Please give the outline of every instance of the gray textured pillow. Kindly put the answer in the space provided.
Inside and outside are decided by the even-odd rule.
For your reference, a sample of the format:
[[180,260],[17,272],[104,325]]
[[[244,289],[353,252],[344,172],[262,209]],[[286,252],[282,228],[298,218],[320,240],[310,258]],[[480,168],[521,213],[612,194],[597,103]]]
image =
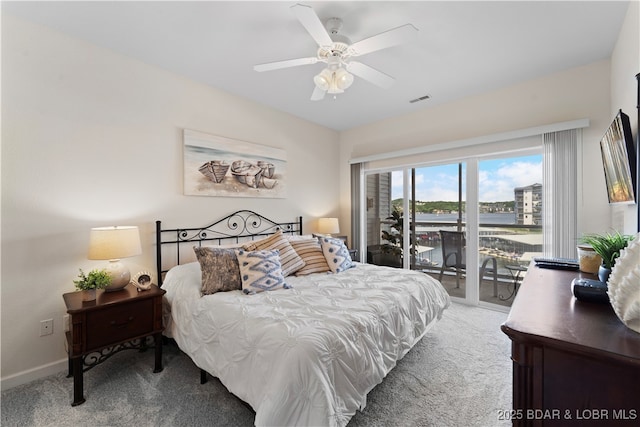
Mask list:
[[207,295],[226,291],[239,290],[243,289],[237,257],[234,249],[230,248],[202,247],[194,247],[194,251],[200,264],[202,273],[202,280],[201,295]]

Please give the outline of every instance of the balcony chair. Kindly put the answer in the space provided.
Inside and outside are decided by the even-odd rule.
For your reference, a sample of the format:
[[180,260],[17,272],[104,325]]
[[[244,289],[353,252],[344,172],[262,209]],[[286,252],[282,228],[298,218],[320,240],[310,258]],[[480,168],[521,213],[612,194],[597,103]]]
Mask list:
[[[466,256],[465,252],[466,244],[465,236],[463,232],[455,231],[448,231],[440,230],[442,253],[443,260],[440,272],[439,279],[441,282],[445,269],[454,270],[456,274],[456,288],[460,288],[460,275],[466,272]],[[498,273],[496,257],[489,257],[485,259],[480,268],[480,284],[487,274],[493,281],[493,296],[497,298]],[[492,265],[488,266],[489,262]]]

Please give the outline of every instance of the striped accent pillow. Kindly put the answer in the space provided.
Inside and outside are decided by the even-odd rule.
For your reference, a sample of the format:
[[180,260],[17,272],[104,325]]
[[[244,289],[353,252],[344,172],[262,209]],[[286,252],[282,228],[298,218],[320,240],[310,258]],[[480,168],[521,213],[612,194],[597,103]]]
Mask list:
[[299,256],[304,260],[305,266],[294,274],[297,276],[301,276],[316,273],[330,272],[330,270],[318,239],[314,238],[290,241],[290,243]]
[[285,277],[294,273],[304,267],[305,263],[303,259],[298,255],[284,235],[283,236],[282,230],[278,230],[276,233],[264,239],[243,245],[244,249],[249,251],[262,250],[278,250],[283,274]]

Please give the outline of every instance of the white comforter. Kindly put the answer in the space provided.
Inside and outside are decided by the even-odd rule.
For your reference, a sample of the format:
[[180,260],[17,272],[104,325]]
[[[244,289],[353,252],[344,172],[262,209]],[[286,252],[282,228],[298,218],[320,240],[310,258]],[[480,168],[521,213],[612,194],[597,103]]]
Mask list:
[[192,358],[196,365],[217,377],[233,393],[251,405],[256,412],[255,425],[263,426],[345,426],[358,409],[365,408],[367,395],[441,316],[450,303],[449,296],[439,282],[423,273],[357,263],[355,268],[336,274],[315,274],[304,277],[287,277],[287,282],[295,288],[249,295],[237,290],[200,297],[200,267],[198,262],[175,267],[169,271],[163,286],[172,313],[165,333],[174,338],[181,349]]

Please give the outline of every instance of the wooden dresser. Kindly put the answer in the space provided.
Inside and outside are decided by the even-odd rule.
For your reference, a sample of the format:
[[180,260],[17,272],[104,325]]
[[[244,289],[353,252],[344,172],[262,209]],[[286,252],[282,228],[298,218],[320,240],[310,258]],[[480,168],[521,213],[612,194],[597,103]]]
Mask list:
[[512,340],[513,384],[513,409],[497,415],[513,420],[513,425],[522,426],[640,426],[640,334],[628,328],[618,319],[610,305],[578,301],[572,296],[571,283],[574,277],[598,278],[592,275],[578,272],[539,268],[531,263],[502,330]]

